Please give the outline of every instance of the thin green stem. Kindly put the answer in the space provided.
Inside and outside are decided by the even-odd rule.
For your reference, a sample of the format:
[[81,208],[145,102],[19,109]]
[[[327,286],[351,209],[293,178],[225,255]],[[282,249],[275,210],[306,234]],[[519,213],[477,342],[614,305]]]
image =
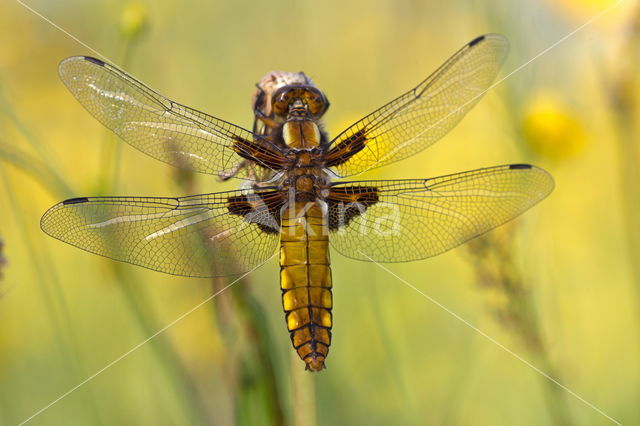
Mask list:
[[640,130],[637,119],[640,106],[638,95],[640,88],[640,78],[637,71],[640,66],[640,5],[637,5],[629,26],[628,36],[619,55],[618,72],[610,78],[603,79],[610,85],[606,87],[613,113],[613,120],[616,128],[618,145],[617,156],[619,164],[620,184],[626,235],[629,265],[636,288],[637,304],[640,308],[640,250],[640,180]]
[[290,351],[290,363],[292,382],[293,414],[293,426],[316,426],[317,422],[315,394],[315,373],[310,373],[301,367],[301,361],[296,351]]
[[[27,223],[21,208],[17,205],[18,199],[4,169],[0,168],[0,175],[4,184],[7,197],[10,201],[13,214],[18,224],[17,228],[22,232],[22,240],[26,246],[30,258],[38,279],[36,280],[43,298],[46,312],[51,321],[55,340],[59,350],[73,381],[80,381],[86,374],[82,364],[77,342],[65,297],[53,264],[44,251],[36,249],[29,231],[30,227]],[[91,392],[84,397],[88,405],[88,410],[95,424],[102,424],[98,408]]]
[[0,84],[0,108],[3,115],[8,118],[13,125],[25,139],[38,155],[41,162],[46,163],[46,167],[49,175],[57,177],[55,184],[61,182],[59,169],[51,154],[47,149],[46,144],[42,144],[39,138],[35,136],[31,130],[21,119],[15,112],[10,103],[6,97],[1,82]]
[[[109,129],[105,129],[102,140],[101,157],[101,171],[102,181],[100,185],[100,192],[105,193],[110,193],[117,189],[119,183],[122,160],[122,141],[116,138],[114,134]],[[120,66],[125,70],[129,68],[131,64],[133,50],[139,40],[137,36],[132,37],[124,36],[122,43],[122,52],[120,56]]]
[[[194,383],[191,375],[180,359],[173,346],[166,335],[160,335],[148,343],[162,364],[164,369],[168,373],[173,385],[174,392],[185,408],[186,413],[190,419],[190,424],[209,424],[213,419],[209,419],[205,401],[203,401]],[[123,271],[123,265],[115,262],[110,262],[121,292],[137,322],[144,336],[150,336],[156,333],[157,329],[149,318],[153,316],[144,302],[147,298],[136,284],[130,274]]]
[[272,342],[265,313],[262,307],[252,294],[248,283],[240,282],[239,285],[233,287],[231,290],[243,311],[243,315],[246,319],[245,323],[245,327],[255,347],[255,352],[265,384],[266,390],[266,397],[268,400],[268,409],[275,425],[282,426],[286,425],[284,414],[284,408],[282,402],[282,398],[275,372],[275,361],[272,355],[275,351],[270,342]]
[[59,197],[68,198],[74,193],[67,183],[47,164],[33,157],[16,147],[7,144],[4,140],[0,139],[0,161],[10,164],[26,173],[38,181],[43,187]]
[[[404,413],[404,419],[403,423],[414,424],[417,412],[415,400],[407,384],[404,372],[400,368],[402,364],[398,361],[398,357],[395,349],[396,345],[393,342],[389,328],[388,322],[383,321],[381,313],[384,309],[380,301],[380,295],[378,291],[378,286],[376,282],[369,282],[369,287],[370,291],[366,292],[370,295],[369,299],[370,309],[372,311],[375,324],[375,329],[379,335],[389,362],[385,363],[389,368],[392,378],[400,392],[407,408]],[[368,280],[375,281],[375,276]],[[363,264],[366,269],[369,265]]]

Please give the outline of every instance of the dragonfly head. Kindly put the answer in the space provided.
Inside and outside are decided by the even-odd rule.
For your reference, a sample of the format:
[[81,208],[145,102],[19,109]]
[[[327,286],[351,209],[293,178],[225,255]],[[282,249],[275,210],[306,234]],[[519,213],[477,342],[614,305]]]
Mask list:
[[311,85],[287,85],[277,89],[272,98],[272,111],[277,116],[288,119],[303,118],[318,119],[323,115],[329,106],[329,102],[323,93],[318,89]]

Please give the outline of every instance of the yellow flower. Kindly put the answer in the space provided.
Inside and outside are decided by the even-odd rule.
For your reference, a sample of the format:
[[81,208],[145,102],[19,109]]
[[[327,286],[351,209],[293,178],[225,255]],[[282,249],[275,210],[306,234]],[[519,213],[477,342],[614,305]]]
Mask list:
[[555,94],[548,92],[542,92],[535,96],[525,109],[522,125],[522,131],[525,139],[531,149],[538,154],[554,160],[564,159],[578,154],[583,148],[586,142],[586,135],[581,122],[572,114],[567,106]]
[[124,36],[130,39],[138,37],[148,26],[148,10],[143,4],[134,2],[126,4],[123,10],[120,21],[120,27]]

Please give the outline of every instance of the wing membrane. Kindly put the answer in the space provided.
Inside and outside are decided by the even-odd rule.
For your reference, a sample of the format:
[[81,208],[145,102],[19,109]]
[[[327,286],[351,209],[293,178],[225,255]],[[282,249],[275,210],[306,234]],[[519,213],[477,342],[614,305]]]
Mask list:
[[[506,165],[465,172],[429,179],[374,181],[360,181],[334,185],[333,190],[339,195],[329,196],[330,222],[334,224],[330,240],[332,247],[345,256],[359,260],[382,262],[397,262],[417,260],[437,255],[455,247],[512,219],[542,200],[553,190],[554,182],[550,175],[542,169],[527,165]],[[348,198],[352,199],[351,206],[344,202]]]
[[[198,277],[220,276],[238,274],[248,271],[266,261],[275,251],[278,241],[277,225],[271,213],[258,194],[240,190],[178,198],[124,197],[108,197],[78,198],[67,200],[54,206],[45,213],[41,220],[42,230],[53,237],[90,252],[162,272],[178,275]],[[231,204],[252,206],[241,214],[229,212],[234,208]]]
[[[262,150],[263,159],[257,158],[253,160],[267,167],[278,157],[278,149],[263,138],[237,126],[172,101],[155,92],[124,72],[113,66],[94,58],[78,56],[65,59],[59,66],[60,77],[69,90],[91,115],[135,148],[159,160],[175,166],[209,174],[218,174],[230,170],[242,159],[238,154],[246,156]],[[250,143],[252,149],[244,150],[237,146],[239,142],[246,147]]]
[[350,176],[403,159],[423,150],[438,140],[451,130],[478,101],[494,80],[508,51],[508,43],[506,39],[496,34],[489,34],[477,38],[463,47],[426,79],[417,86],[367,116],[346,129],[331,142],[331,148],[327,156],[327,163],[342,177]]

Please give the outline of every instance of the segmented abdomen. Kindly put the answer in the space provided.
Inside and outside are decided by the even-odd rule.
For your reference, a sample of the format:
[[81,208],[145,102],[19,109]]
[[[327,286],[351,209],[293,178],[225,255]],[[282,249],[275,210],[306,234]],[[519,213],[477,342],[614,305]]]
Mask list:
[[328,246],[328,224],[326,210],[322,202],[317,201],[312,203],[298,202],[283,209],[281,223],[281,248],[280,255],[282,299],[288,328],[294,348],[306,364],[306,368],[312,371],[322,370],[329,349],[331,338],[332,314],[331,273]]

